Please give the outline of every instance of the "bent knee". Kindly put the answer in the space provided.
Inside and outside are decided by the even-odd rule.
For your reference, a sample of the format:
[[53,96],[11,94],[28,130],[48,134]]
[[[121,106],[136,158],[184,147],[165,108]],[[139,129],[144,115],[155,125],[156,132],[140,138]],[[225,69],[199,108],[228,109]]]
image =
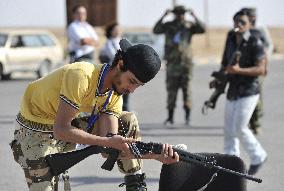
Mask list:
[[129,137],[137,139],[140,137],[140,131],[139,127],[138,120],[135,114],[131,112],[123,112],[121,116],[120,116],[118,120],[119,122],[119,135],[121,135],[125,137]]

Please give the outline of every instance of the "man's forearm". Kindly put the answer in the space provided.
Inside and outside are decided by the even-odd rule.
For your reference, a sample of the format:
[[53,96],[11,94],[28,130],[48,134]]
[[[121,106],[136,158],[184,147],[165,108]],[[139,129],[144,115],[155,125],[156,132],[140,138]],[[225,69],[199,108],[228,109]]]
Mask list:
[[194,19],[195,19],[195,23],[196,33],[204,33],[206,30],[206,28],[204,24],[195,16]]
[[265,59],[261,59],[263,60],[258,61],[257,66],[246,68],[239,68],[239,72],[238,70],[237,74],[249,76],[257,76],[264,75],[266,74],[265,67]]
[[153,29],[153,33],[158,34],[164,33],[164,29],[163,27],[164,23],[163,25],[163,20],[165,16],[164,14],[155,25]]
[[92,39],[94,38],[83,38],[83,40],[82,38],[80,42],[82,46],[83,45],[88,45],[97,46],[98,43],[97,40]]
[[106,146],[107,140],[109,138],[103,137],[102,137],[90,134],[84,131],[74,127],[70,125],[69,127],[59,129],[55,127],[54,130],[54,135],[56,139],[62,140],[66,142],[69,142],[81,144],[93,145]]

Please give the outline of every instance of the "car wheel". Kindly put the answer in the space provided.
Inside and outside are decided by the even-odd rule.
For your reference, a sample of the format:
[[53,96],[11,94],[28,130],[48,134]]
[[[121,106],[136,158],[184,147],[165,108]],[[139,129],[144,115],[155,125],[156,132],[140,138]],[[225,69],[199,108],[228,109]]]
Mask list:
[[49,61],[45,60],[46,61],[42,62],[37,72],[38,79],[39,78],[46,76],[50,71],[51,69],[51,63]]
[[4,74],[6,75],[2,74],[2,80],[10,80],[11,78],[11,73],[7,74]]
[[11,74],[12,73],[4,74],[3,73],[3,67],[0,62],[0,80],[10,80]]

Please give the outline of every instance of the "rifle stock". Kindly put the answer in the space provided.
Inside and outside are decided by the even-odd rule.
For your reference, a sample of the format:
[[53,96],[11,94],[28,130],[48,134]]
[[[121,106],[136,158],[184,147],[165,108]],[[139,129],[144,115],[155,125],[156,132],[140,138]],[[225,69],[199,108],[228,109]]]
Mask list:
[[62,173],[64,172],[73,166],[86,158],[91,155],[101,153],[104,149],[104,147],[96,146],[89,146],[83,149],[70,152],[63,153],[59,153],[51,154],[46,156],[45,159],[49,166],[51,171],[52,175],[57,176]]

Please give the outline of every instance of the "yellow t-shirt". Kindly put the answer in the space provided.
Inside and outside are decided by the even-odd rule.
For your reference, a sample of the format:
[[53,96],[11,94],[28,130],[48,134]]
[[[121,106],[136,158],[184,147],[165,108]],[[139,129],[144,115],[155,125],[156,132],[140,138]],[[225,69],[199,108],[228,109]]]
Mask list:
[[102,80],[102,75],[106,65],[92,64],[85,62],[78,62],[78,63],[66,65],[56,70],[47,76],[29,84],[22,99],[20,111],[21,115],[28,120],[44,124],[54,124],[54,122],[60,99],[67,103],[78,110],[78,114],[81,112],[91,112],[95,104],[97,109],[96,111],[100,111],[106,113],[119,117],[122,111],[122,96],[120,96],[113,91],[105,110],[101,111],[102,108],[108,96],[109,92],[102,94],[98,94],[98,87]]

